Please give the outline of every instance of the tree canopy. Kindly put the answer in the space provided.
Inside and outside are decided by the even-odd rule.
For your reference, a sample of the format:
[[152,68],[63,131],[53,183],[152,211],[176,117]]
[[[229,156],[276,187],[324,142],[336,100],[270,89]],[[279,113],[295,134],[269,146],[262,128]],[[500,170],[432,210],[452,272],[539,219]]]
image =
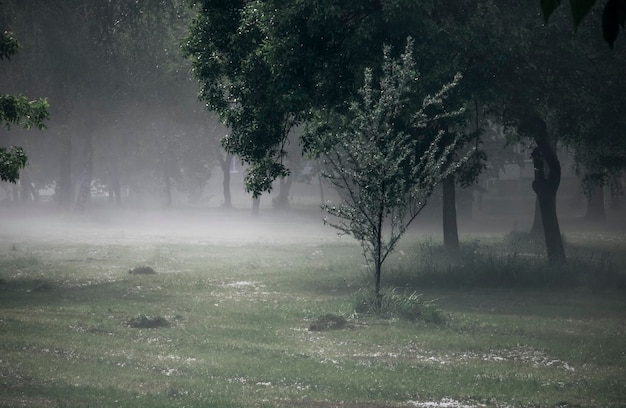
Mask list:
[[[45,128],[44,121],[49,118],[48,108],[48,104],[45,99],[31,100],[22,95],[0,94],[0,125],[4,125],[8,130],[13,124],[27,129],[34,126],[40,129]],[[27,164],[27,157],[22,148],[13,146],[9,148],[0,147],[0,180],[4,181],[15,182],[19,178],[20,170]],[[12,55],[16,54],[20,46],[19,42],[12,32],[6,31],[0,34],[0,60],[9,59]]]
[[[447,9],[439,16],[432,16],[439,8],[425,3],[405,0],[394,2],[324,0],[320,2],[271,0],[250,2],[229,2],[203,0],[194,2],[196,13],[184,46],[185,54],[191,59],[194,72],[201,85],[200,98],[206,102],[209,109],[217,112],[232,133],[222,142],[226,148],[251,164],[247,187],[256,194],[270,189],[272,180],[289,172],[283,163],[287,133],[292,127],[307,120],[314,110],[339,107],[350,97],[356,94],[358,79],[366,67],[372,67],[375,75],[380,75],[381,57],[377,52],[386,44],[401,50],[407,36],[414,36],[420,57],[418,64],[430,67],[429,72],[423,72],[425,88],[434,91],[444,78],[450,78],[467,60],[455,51],[459,45],[450,48],[459,33],[450,40],[437,25],[454,28],[455,24],[446,20],[450,17]],[[436,40],[437,46],[425,47],[430,39]],[[473,7],[470,2],[463,2],[463,7]],[[464,14],[460,12],[452,18],[463,18]]]
[[[602,31],[604,39],[609,45],[612,48],[621,28],[623,29],[626,21],[626,0],[607,0],[604,6],[602,14]],[[570,4],[571,12],[574,22],[576,28],[580,25],[584,18],[588,15],[595,4],[597,0],[570,0]],[[547,22],[552,14],[561,4],[562,0],[540,0],[540,4],[545,21]]]

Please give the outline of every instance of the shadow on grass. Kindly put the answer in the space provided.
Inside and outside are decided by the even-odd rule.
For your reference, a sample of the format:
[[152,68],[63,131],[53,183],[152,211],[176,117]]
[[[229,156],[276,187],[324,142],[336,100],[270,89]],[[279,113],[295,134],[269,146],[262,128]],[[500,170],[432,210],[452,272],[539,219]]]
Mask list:
[[108,407],[161,408],[184,405],[190,407],[223,408],[234,408],[240,406],[231,402],[215,400],[205,397],[190,398],[190,391],[178,388],[165,382],[161,386],[162,390],[153,394],[142,392],[124,391],[119,388],[106,388],[84,385],[65,384],[56,380],[52,385],[40,384],[27,384],[7,390],[0,395],[0,406],[13,407],[52,407],[56,408],[71,407],[83,407],[94,406]]
[[2,299],[0,307],[19,307],[25,305],[43,304],[47,305],[56,304],[66,304],[70,302],[77,304],[91,304],[98,299],[113,302],[121,300],[139,303],[153,303],[166,302],[170,297],[161,291],[153,291],[131,280],[92,282],[70,285],[52,280],[36,278],[18,278],[16,279],[3,279],[0,283],[0,295]]
[[477,242],[464,243],[459,250],[447,250],[440,245],[429,243],[421,243],[403,263],[391,264],[384,284],[399,287],[452,289],[475,288],[551,289],[574,288],[584,287],[596,290],[626,289],[626,277],[618,271],[621,269],[612,262],[610,254],[588,250],[584,248],[568,245],[568,262],[564,265],[555,265],[550,263],[535,242],[522,240],[519,236],[516,240],[506,240],[500,245],[481,245]]

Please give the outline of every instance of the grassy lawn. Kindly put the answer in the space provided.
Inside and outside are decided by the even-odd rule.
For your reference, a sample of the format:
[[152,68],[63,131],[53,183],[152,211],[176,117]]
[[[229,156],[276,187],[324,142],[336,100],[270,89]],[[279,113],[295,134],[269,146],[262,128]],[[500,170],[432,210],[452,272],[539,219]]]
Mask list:
[[[385,319],[354,313],[354,293],[367,284],[359,246],[351,240],[336,238],[289,243],[260,240],[236,243],[171,242],[166,239],[130,243],[21,239],[17,244],[5,235],[0,241],[0,406],[15,407],[453,407],[626,407],[626,291],[577,285],[546,289],[534,286],[481,285],[474,281],[460,286],[432,276],[451,272],[452,264],[441,266],[441,257],[425,248],[438,245],[418,236],[409,236],[389,264],[387,285],[418,291],[442,309],[446,322],[439,324],[399,319]],[[328,312],[348,318],[347,329],[309,332],[311,321]],[[472,237],[486,243],[472,247],[480,258],[503,238],[494,235]],[[489,262],[497,267],[533,268],[539,261],[522,259]],[[610,267],[620,270],[626,243],[617,239],[608,248],[618,262]],[[602,241],[589,236],[568,242],[597,251]],[[157,274],[129,274],[130,268],[147,265]],[[424,277],[412,288],[408,274]],[[154,322],[157,327],[141,327],[141,322]]]

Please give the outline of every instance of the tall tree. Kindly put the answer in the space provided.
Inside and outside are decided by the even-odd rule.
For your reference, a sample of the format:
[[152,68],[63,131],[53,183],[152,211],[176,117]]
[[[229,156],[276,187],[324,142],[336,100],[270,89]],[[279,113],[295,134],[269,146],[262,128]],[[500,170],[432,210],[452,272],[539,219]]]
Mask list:
[[[425,4],[409,1],[386,3],[354,0],[339,2],[333,0],[292,2],[273,0],[250,2],[229,2],[204,0],[195,2],[196,16],[190,28],[184,48],[193,65],[195,74],[201,85],[200,96],[232,131],[224,141],[225,148],[251,164],[246,187],[256,195],[271,188],[273,179],[289,174],[284,162],[286,140],[291,128],[307,120],[312,110],[338,106],[356,91],[357,78],[366,66],[380,67],[380,56],[370,52],[386,43],[401,49],[408,34],[420,40],[428,37],[424,21],[434,28],[436,23],[426,18],[431,11]],[[451,77],[457,70],[447,68],[437,73],[439,77]],[[428,85],[433,91],[441,81],[434,81]],[[435,61],[428,60],[423,65],[436,66]]]

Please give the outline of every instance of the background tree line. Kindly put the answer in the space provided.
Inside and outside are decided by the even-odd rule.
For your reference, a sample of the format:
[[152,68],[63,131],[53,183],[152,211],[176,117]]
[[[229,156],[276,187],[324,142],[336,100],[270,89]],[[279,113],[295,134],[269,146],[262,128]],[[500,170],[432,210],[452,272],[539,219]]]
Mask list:
[[[18,37],[23,47],[10,61],[2,60],[1,92],[48,98],[50,118],[46,133],[24,133],[15,128],[1,134],[4,146],[23,146],[30,160],[21,175],[22,197],[34,199],[40,186],[55,185],[55,198],[62,207],[83,211],[96,184],[100,186],[120,205],[122,185],[131,195],[141,191],[156,192],[165,205],[171,205],[172,190],[198,196],[217,162],[226,176],[233,154],[248,162],[247,186],[254,195],[270,190],[275,180],[282,179],[286,189],[301,164],[299,138],[307,124],[321,112],[344,113],[345,102],[354,98],[362,84],[365,68],[371,69],[375,80],[382,74],[382,48],[389,45],[393,57],[398,57],[408,36],[413,38],[417,71],[420,75],[420,93],[433,93],[459,71],[464,78],[449,98],[451,106],[464,106],[464,116],[444,125],[450,137],[460,137],[460,151],[475,148],[471,158],[443,181],[444,242],[451,248],[459,246],[456,222],[455,188],[471,185],[484,168],[504,159],[505,149],[491,146],[485,132],[496,123],[511,139],[529,146],[525,157],[534,161],[537,204],[536,230],[545,233],[549,256],[557,260],[564,259],[555,201],[561,172],[556,146],[566,147],[573,153],[592,208],[600,218],[604,207],[602,189],[610,185],[618,193],[624,162],[624,47],[618,40],[611,51],[601,33],[605,3],[586,8],[575,32],[568,10],[557,5],[548,11],[544,3],[532,5],[490,0],[453,2],[305,1],[147,1],[115,0],[96,5],[80,0],[42,2],[6,0],[0,5],[0,27]],[[200,97],[221,120],[221,124],[196,101],[197,83],[189,74],[190,68],[200,83]],[[224,205],[230,205],[228,179],[224,179]]]

